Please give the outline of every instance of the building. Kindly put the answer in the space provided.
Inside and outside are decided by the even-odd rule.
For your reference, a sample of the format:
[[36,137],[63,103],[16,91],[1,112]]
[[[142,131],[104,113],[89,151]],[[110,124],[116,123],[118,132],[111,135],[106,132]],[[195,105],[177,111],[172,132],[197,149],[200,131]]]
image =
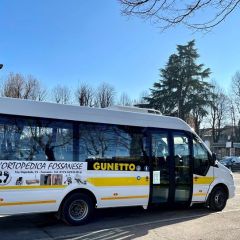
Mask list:
[[201,129],[200,133],[201,137],[205,143],[209,146],[211,150],[217,154],[217,158],[220,159],[224,157],[225,156],[240,156],[240,138],[239,131],[240,131],[239,127],[235,127],[228,125],[224,126],[226,127],[221,128],[219,134],[219,138],[217,142],[213,142],[213,136],[212,129],[210,128],[205,129]]

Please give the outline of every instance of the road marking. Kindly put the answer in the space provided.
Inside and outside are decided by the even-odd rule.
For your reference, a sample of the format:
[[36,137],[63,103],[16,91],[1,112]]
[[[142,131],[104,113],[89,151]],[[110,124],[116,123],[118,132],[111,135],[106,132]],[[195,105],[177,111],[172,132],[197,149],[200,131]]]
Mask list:
[[[119,237],[124,234],[129,234],[129,232],[127,231],[121,231],[123,232],[117,231],[113,231],[113,230],[117,229],[116,228],[112,230],[110,228],[110,232],[108,229],[105,229],[102,231],[91,232],[91,233],[85,235],[74,237],[76,238],[71,238],[71,240],[90,239],[93,240],[102,239],[106,240],[107,239],[116,239],[116,238],[117,237]],[[106,232],[106,233],[102,235],[98,233],[100,233],[101,232]],[[95,238],[94,235],[97,235]],[[65,236],[68,237],[70,236]],[[118,238],[117,239],[118,239],[120,238]]]
[[[94,233],[96,234],[99,233],[106,231],[108,229],[103,229],[101,230],[100,230],[93,232],[89,232],[81,236],[82,238],[85,237],[92,235]],[[63,236],[64,240],[65,238],[66,237],[77,236],[75,235],[70,235],[66,236]],[[74,239],[75,238],[71,239],[74,240]],[[76,237],[75,239],[77,239]]]
[[118,239],[118,240],[129,239],[133,239],[132,236],[133,238],[134,234],[129,234],[131,235],[127,235],[123,237],[119,238]]
[[127,230],[126,232],[122,232],[109,237],[104,238],[104,240],[111,239],[119,239],[115,237],[121,237],[121,235],[125,234],[129,234],[129,233]]

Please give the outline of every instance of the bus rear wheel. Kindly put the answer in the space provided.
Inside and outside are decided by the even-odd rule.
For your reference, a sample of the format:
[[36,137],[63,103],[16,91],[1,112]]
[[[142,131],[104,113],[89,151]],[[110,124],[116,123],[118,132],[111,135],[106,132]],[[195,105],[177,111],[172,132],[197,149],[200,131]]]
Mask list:
[[93,214],[94,210],[94,204],[92,199],[87,194],[79,193],[75,193],[71,195],[70,195],[64,202],[62,206],[62,220],[67,223],[67,224],[76,226],[77,225],[81,225],[87,223],[91,218]]
[[211,210],[216,211],[221,211],[225,208],[227,201],[228,197],[226,192],[224,188],[220,187],[217,187],[212,190],[212,191],[209,198],[209,206]]

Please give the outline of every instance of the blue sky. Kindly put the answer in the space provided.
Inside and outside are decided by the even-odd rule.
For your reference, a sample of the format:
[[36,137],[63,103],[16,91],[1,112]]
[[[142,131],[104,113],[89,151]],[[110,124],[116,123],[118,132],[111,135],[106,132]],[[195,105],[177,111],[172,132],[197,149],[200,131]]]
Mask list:
[[185,44],[192,39],[196,39],[196,43],[200,56],[200,62],[211,68],[212,72],[211,77],[226,89],[230,86],[231,79],[235,72],[240,69],[240,46],[239,41],[240,37],[238,11],[233,14],[222,24],[207,34],[192,32],[183,27],[178,27],[162,33],[160,29],[146,21],[138,18],[129,18],[121,15],[120,6],[117,0],[72,0],[68,1],[64,0],[20,0],[0,0],[0,63],[4,63],[4,67],[0,72],[0,79],[4,79],[9,72],[18,72],[26,75],[31,74],[38,78],[48,89],[58,84],[66,85],[73,88],[80,82],[85,82],[95,87],[102,82],[112,83],[118,92],[126,92],[133,98],[137,98],[142,91],[150,88],[154,82],[159,79],[159,69],[165,65],[169,56],[176,51],[176,44]]

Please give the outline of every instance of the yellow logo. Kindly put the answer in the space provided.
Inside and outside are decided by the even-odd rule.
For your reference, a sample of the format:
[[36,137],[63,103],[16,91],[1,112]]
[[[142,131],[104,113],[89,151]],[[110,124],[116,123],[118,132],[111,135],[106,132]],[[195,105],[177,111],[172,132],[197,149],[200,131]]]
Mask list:
[[130,164],[128,163],[103,163],[95,162],[93,165],[93,170],[104,170],[121,171],[135,171],[136,169],[136,168],[135,164],[131,163]]

